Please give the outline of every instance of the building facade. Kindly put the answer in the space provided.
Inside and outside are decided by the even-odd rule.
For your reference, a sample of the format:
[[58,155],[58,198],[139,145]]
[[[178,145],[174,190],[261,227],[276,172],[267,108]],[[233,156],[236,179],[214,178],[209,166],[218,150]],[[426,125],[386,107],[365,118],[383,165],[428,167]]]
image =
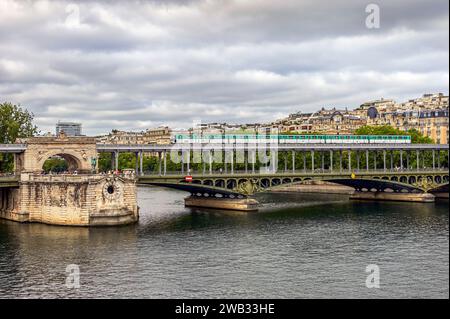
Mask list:
[[99,143],[108,144],[132,145],[153,144],[157,144],[166,145],[171,143],[171,130],[167,127],[158,127],[160,128],[149,129],[145,131],[137,132],[132,132],[117,130],[112,130],[108,135],[100,136],[97,139]]
[[435,94],[425,94],[421,97],[407,101],[402,103],[398,103],[391,99],[382,99],[366,102],[362,104],[357,108],[353,110],[332,108],[328,109],[322,108],[320,111],[312,113],[304,113],[300,112],[291,114],[286,118],[265,125],[266,131],[285,133],[291,132],[302,134],[309,134],[313,133],[324,134],[352,134],[363,125],[378,126],[388,125],[405,132],[411,129],[415,129],[425,136],[429,137],[435,142],[441,144],[448,144],[449,140],[449,117],[448,96],[441,93]]

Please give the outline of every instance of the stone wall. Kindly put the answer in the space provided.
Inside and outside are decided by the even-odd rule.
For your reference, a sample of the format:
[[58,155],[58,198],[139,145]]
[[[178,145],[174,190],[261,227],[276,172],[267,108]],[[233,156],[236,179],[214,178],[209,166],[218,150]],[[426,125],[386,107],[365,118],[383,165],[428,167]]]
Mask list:
[[25,222],[29,220],[29,214],[25,213],[20,210],[20,204],[19,200],[20,196],[20,188],[0,188],[0,218],[21,222]]
[[40,175],[23,173],[21,177],[20,186],[17,190],[9,190],[7,203],[14,202],[14,206],[4,207],[1,217],[18,221],[37,222],[58,225],[88,226],[93,225],[116,225],[133,223],[138,220],[138,211],[136,193],[136,186],[134,176],[127,177],[112,175]]

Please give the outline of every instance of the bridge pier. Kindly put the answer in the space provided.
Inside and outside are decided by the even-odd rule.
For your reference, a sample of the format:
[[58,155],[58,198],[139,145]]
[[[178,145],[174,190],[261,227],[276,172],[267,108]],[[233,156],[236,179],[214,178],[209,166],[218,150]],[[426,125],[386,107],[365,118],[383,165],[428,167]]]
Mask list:
[[398,201],[411,202],[432,203],[435,201],[435,195],[428,193],[399,193],[377,192],[367,192],[355,191],[351,196],[350,194],[350,199],[355,200],[365,200],[388,201]]
[[23,173],[20,178],[19,187],[0,190],[0,218],[6,219],[18,222],[36,222],[54,225],[77,226],[97,226],[120,225],[133,223],[138,220],[138,212],[135,180],[134,176],[100,175],[46,175]]
[[193,207],[208,208],[224,210],[245,211],[258,211],[258,203],[255,199],[249,198],[238,199],[234,198],[222,198],[208,197],[190,196],[185,198],[185,207]]

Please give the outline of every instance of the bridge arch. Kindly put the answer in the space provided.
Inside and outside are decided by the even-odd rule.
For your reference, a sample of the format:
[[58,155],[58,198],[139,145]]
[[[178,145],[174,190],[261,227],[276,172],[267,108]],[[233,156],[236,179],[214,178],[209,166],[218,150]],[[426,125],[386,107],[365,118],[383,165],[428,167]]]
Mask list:
[[97,158],[96,139],[91,137],[68,137],[61,133],[58,137],[36,137],[24,139],[19,142],[26,145],[26,149],[22,154],[16,155],[21,158],[17,162],[16,170],[26,172],[41,172],[43,168],[45,161],[52,157],[58,156],[66,160],[70,170],[76,170],[80,172],[90,172],[93,170],[91,159]]
[[42,159],[38,164],[39,168],[40,166],[42,171],[44,168],[45,163],[50,159],[55,157],[59,157],[63,159],[64,159],[67,164],[67,170],[72,172],[74,171],[78,171],[82,170],[82,159],[79,158],[74,154],[70,152],[66,153],[60,153],[52,154],[50,153],[48,157]]

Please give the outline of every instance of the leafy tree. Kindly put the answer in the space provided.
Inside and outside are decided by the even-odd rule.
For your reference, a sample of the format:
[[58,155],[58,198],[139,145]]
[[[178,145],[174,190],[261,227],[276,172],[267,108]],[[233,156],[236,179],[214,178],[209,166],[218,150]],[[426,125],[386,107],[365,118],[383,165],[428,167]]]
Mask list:
[[402,131],[387,125],[382,126],[363,126],[355,131],[355,135],[407,135],[411,136],[411,142],[413,143],[430,144],[434,143],[432,139],[428,137],[424,136],[418,131],[415,129],[411,129],[407,131]]
[[[33,123],[34,115],[19,105],[15,105],[9,102],[0,103],[0,143],[6,144],[15,142],[17,138],[24,138],[33,136],[38,132],[37,128]],[[0,172],[11,171],[13,170],[13,154],[0,154]]]

